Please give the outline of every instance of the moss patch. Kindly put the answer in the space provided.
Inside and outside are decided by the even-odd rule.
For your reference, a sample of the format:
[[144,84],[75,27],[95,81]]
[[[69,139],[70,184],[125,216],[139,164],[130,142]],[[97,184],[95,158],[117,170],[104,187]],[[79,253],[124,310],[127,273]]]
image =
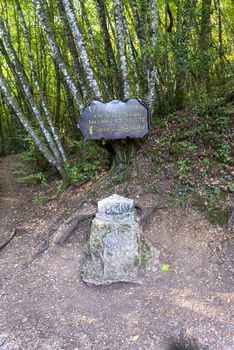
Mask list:
[[223,207],[225,208],[215,209],[208,213],[208,217],[210,222],[213,224],[221,226],[227,226],[228,224],[231,213],[231,208],[229,207]]
[[182,154],[182,150],[183,151],[181,146],[177,144],[174,144],[170,146],[169,149],[169,153],[173,158],[177,160],[178,159],[179,159]]

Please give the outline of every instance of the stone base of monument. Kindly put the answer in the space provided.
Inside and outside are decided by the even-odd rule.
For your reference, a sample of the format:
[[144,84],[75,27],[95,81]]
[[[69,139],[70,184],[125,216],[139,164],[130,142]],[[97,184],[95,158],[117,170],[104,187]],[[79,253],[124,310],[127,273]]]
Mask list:
[[89,239],[86,246],[86,257],[82,267],[82,277],[85,282],[89,284],[100,285],[106,285],[117,282],[124,282],[141,283],[143,278],[147,275],[158,272],[158,260],[160,252],[150,244],[143,235],[141,228],[136,220],[133,200],[116,195],[114,195],[103,200],[98,203],[98,212],[92,222]]

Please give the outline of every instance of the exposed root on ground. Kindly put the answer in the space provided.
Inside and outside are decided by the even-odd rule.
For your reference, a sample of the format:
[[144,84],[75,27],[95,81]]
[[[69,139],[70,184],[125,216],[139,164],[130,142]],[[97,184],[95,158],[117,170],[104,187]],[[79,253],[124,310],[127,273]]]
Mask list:
[[73,216],[78,210],[82,208],[97,187],[102,185],[104,183],[109,181],[110,177],[109,175],[103,179],[102,179],[97,182],[87,190],[85,194],[77,201],[70,203],[69,207],[63,208],[53,220],[49,224],[44,234],[44,239],[41,248],[31,257],[30,261],[25,263],[25,267],[28,267],[35,259],[41,255],[48,249],[50,237],[52,233],[56,232],[63,223],[68,223],[75,220],[72,226],[61,236],[57,242],[58,244],[62,245],[65,241],[75,229],[79,223],[86,219],[79,220],[81,216]]
[[14,228],[9,236],[4,242],[0,244],[0,250],[1,250],[9,244],[16,234],[17,232],[16,228]]
[[88,227],[90,227],[91,220],[95,217],[95,212],[88,214],[84,214],[76,217],[74,220],[73,224],[62,234],[56,242],[56,244],[60,245],[64,245],[63,244],[74,231],[80,223],[88,220],[89,222]]
[[[95,183],[88,189],[86,191],[80,199],[71,202],[57,214],[55,218],[48,223],[47,228],[44,234],[44,239],[41,247],[32,257],[30,261],[26,266],[30,265],[34,260],[45,252],[48,248],[51,235],[59,229],[62,224],[70,224],[69,226],[60,236],[55,242],[58,245],[62,246],[65,242],[77,228],[81,223],[86,222],[88,223],[86,229],[89,230],[92,219],[95,217],[96,211],[87,213],[81,212],[84,204],[88,203],[96,207],[99,196],[99,190],[102,189],[102,196],[108,196],[112,193],[116,192],[115,176],[110,173],[108,175]],[[139,216],[139,222],[143,229],[146,228],[152,215],[154,214],[155,210],[168,209],[168,206],[156,206],[146,207],[136,202],[135,208],[140,211]],[[121,195],[131,195],[128,191],[128,187],[129,181],[123,181]],[[105,189],[102,187],[105,186]]]
[[166,206],[155,206],[146,208],[137,203],[136,202],[135,207],[136,209],[140,209],[142,213],[141,214],[139,218],[139,222],[143,229],[146,228],[152,215],[154,214],[155,210],[167,209],[170,207]]

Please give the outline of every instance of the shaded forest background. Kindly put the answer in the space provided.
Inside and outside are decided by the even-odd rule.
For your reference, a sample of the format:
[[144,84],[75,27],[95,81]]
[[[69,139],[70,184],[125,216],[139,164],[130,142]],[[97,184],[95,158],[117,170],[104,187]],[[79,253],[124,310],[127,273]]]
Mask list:
[[[167,135],[167,125],[180,125],[180,121],[190,117],[178,118],[176,111],[188,108],[194,113],[194,108],[199,120],[195,138],[199,142],[202,134],[204,143],[212,147],[217,159],[223,163],[231,162],[231,147],[230,143],[233,138],[228,132],[232,116],[226,106],[233,101],[233,47],[234,29],[232,0],[161,0],[157,1],[153,0],[87,0],[2,0],[0,6],[0,151],[1,156],[24,151],[25,157],[39,166],[36,172],[36,178],[42,182],[46,180],[41,170],[45,165],[45,158],[57,169],[65,183],[82,180],[86,173],[95,174],[106,155],[89,143],[85,145],[77,127],[78,119],[84,105],[89,101],[96,98],[105,101],[138,97],[145,99],[149,105],[152,113],[152,123],[154,127],[165,125],[165,133],[173,143],[180,141],[180,134],[175,137]],[[195,146],[173,144],[169,151],[177,157],[183,147],[189,150],[197,145],[194,139]],[[81,163],[73,157],[75,153],[79,155]],[[191,142],[191,135],[187,134],[187,142]],[[190,125],[186,125],[187,133]]]

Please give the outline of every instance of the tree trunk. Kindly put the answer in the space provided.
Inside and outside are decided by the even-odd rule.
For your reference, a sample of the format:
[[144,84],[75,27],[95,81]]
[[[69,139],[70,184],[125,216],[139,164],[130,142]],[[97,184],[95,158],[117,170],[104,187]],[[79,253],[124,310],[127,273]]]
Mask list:
[[221,85],[224,79],[224,59],[223,54],[224,56],[223,45],[223,31],[222,16],[222,12],[221,7],[220,0],[214,0],[215,6],[217,11],[218,23],[218,45],[219,63],[219,77]]
[[56,62],[54,61],[55,70],[56,80],[56,91],[55,108],[55,125],[58,127],[60,125],[60,121],[61,105],[61,80],[59,68]]
[[78,22],[72,5],[70,1],[71,0],[61,0],[63,3],[66,14],[71,28],[73,33],[74,38],[80,54],[80,58],[86,75],[86,77],[93,94],[93,98],[102,99],[102,95],[97,82],[96,78],[95,78],[93,69],[90,63],[90,61],[85,42]]
[[208,52],[211,40],[211,1],[213,0],[202,0],[202,13],[201,20],[200,41],[200,49],[201,59],[200,76],[201,80],[205,83],[207,92],[211,91],[210,90],[210,86],[209,67],[210,63],[209,62],[209,52]]
[[38,0],[32,0],[35,6],[38,17],[40,21],[41,25],[45,32],[47,37],[48,42],[50,46],[52,54],[57,63],[70,90],[73,96],[75,102],[81,111],[83,107],[83,103],[82,98],[78,89],[71,75],[66,66],[56,41],[54,33],[51,28],[49,24],[48,18],[47,18],[43,8],[40,1]]
[[0,156],[4,156],[5,154],[5,138],[4,134],[3,119],[4,116],[1,116],[0,121]]
[[80,63],[78,54],[74,40],[71,29],[69,25],[68,19],[67,19],[62,1],[58,1],[58,8],[59,12],[63,25],[65,35],[67,40],[68,48],[69,51],[71,55],[72,64],[77,78],[79,90],[81,96],[84,97],[84,101],[86,101],[89,99],[89,95],[90,93],[88,88],[88,84],[84,75],[83,69]]
[[118,97],[118,99],[121,95],[121,93],[123,88],[118,69],[111,40],[110,34],[108,30],[107,17],[106,13],[105,2],[102,0],[95,0],[95,2],[98,14],[99,22],[103,37],[107,67],[109,71],[109,74],[108,74],[110,78],[112,95]]
[[191,0],[185,0],[182,8],[182,0],[177,0],[177,24],[176,22],[177,40],[175,49],[176,51],[176,79],[175,100],[175,104],[177,109],[183,108],[184,104],[185,91],[186,74],[188,70],[188,47],[189,41],[191,34],[191,29],[193,12],[193,8],[194,4]]
[[29,120],[28,120],[19,106],[15,100],[12,96],[4,80],[3,80],[0,75],[0,87],[3,94],[7,103],[14,111],[20,121],[26,130],[32,138],[38,148],[44,156],[48,161],[50,163],[55,167],[60,174],[64,182],[65,187],[68,186],[69,182],[70,181],[69,176],[64,166],[64,164],[62,160],[55,157],[55,156],[47,146],[40,138],[37,134]]
[[124,99],[126,99],[130,97],[130,90],[128,72],[127,61],[127,57],[125,47],[125,35],[123,19],[123,14],[124,10],[123,5],[121,0],[114,0],[114,7],[115,17],[116,29],[118,40],[118,50],[119,54],[120,66],[121,75],[123,83],[123,87],[124,91],[123,90]]
[[127,138],[128,139],[107,141],[104,145],[105,149],[106,148],[110,155],[111,159],[111,173],[114,175],[123,172],[131,162],[131,159],[136,150],[137,146],[137,144],[136,140]]

